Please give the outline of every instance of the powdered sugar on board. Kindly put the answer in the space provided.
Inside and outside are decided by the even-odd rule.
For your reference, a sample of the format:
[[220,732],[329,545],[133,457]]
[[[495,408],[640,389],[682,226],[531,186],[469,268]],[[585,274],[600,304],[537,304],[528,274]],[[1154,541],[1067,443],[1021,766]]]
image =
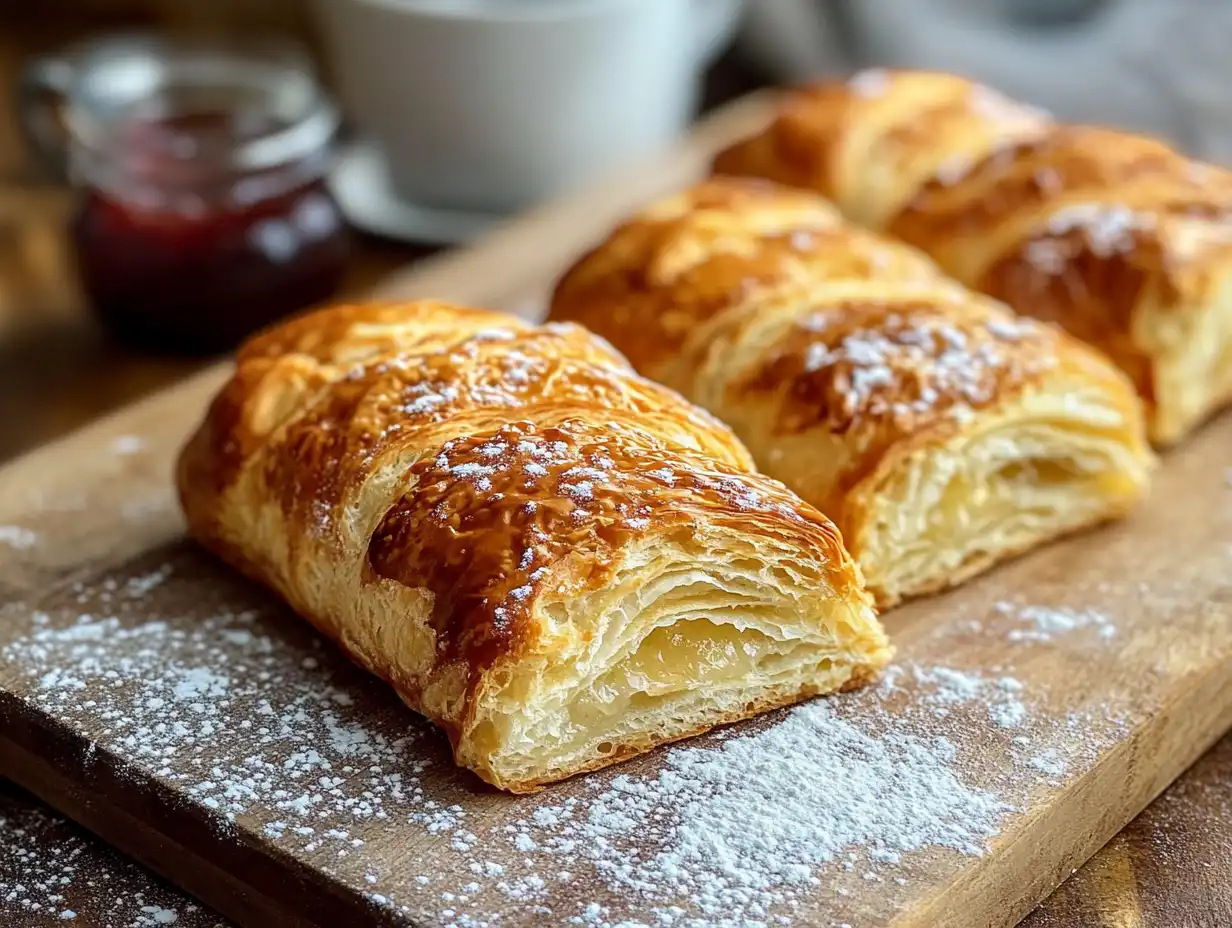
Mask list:
[[1092,629],[1098,637],[1106,639],[1116,635],[1116,627],[1108,617],[1095,609],[1051,608],[1027,604],[1022,605],[1000,600],[993,608],[998,614],[1009,617],[1019,623],[1019,627],[1011,628],[1006,635],[1007,640],[1014,642],[1036,641],[1041,642],[1053,641],[1058,636],[1085,629]]
[[18,525],[0,525],[0,546],[6,546],[18,550],[25,550],[31,548],[36,544],[38,535],[33,531]]
[[[712,926],[812,924],[813,906],[858,925],[856,896],[870,883],[889,900],[906,899],[926,859],[954,868],[989,849],[1010,818],[1090,764],[1099,746],[1120,738],[1128,721],[1112,706],[1095,717],[1045,715],[1011,666],[983,669],[903,663],[889,671],[880,686],[770,715],[532,797],[497,796],[452,767],[442,738],[277,606],[182,550],[142,563],[95,586],[66,590],[63,604],[23,619],[29,628],[2,651],[0,670],[20,672],[30,705],[61,720],[89,741],[87,762],[113,756],[127,775],[160,784],[215,821],[221,841],[256,837],[347,886],[397,923],[436,925],[550,924]],[[1065,630],[1048,643],[1023,641],[1020,650],[1062,646]]]
[[147,442],[142,436],[131,434],[123,434],[113,439],[110,443],[109,448],[114,455],[125,456],[138,454],[147,450]]

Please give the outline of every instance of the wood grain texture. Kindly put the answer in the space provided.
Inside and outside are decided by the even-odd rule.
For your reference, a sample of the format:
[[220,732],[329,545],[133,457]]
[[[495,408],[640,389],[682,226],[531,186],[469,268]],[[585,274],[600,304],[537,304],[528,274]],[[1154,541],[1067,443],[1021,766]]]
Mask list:
[[1022,928],[1077,928],[1081,926],[1115,926],[1119,928],[1199,928],[1232,925],[1232,880],[1228,879],[1227,869],[1232,853],[1232,737],[1225,737],[1221,742],[1073,876],[1023,922]]
[[[928,732],[948,735],[959,745],[963,777],[992,789],[1011,779],[1018,810],[1007,815],[983,858],[927,849],[911,856],[903,873],[907,883],[870,883],[824,868],[823,887],[852,886],[850,897],[813,894],[800,914],[801,923],[936,925],[1012,924],[1158,792],[1232,722],[1232,693],[1226,669],[1232,629],[1232,492],[1225,485],[1232,421],[1225,417],[1168,460],[1150,503],[1128,523],[1022,559],[957,593],[895,611],[886,618],[906,661],[964,671],[1007,673],[1024,682],[1041,739],[1080,718],[1071,765],[1054,781],[1023,772],[1009,733],[989,727],[982,707],[968,705],[928,722]],[[0,550],[0,601],[9,601],[0,632],[6,643],[29,636],[32,611],[44,609],[52,622],[74,622],[79,611],[107,606],[87,601],[107,579],[139,578],[171,562],[171,579],[151,591],[122,621],[137,624],[157,615],[188,632],[223,609],[260,609],[260,629],[286,659],[291,680],[308,659],[348,694],[366,730],[394,735],[423,727],[383,690],[313,643],[307,631],[262,595],[183,544],[169,483],[170,458],[224,372],[213,370],[0,471],[0,524],[24,527],[36,538],[28,548]],[[38,680],[12,658],[0,664],[4,738],[0,766],[52,802],[217,906],[240,924],[446,924],[439,902],[415,882],[416,875],[453,876],[464,863],[449,838],[404,820],[358,827],[366,860],[382,860],[381,893],[407,906],[406,912],[374,907],[362,865],[340,867],[320,850],[267,835],[268,810],[239,815],[233,826],[146,763],[129,756],[98,720],[75,715],[66,725],[40,708]],[[544,258],[538,272],[499,293],[498,269],[540,252],[510,228],[472,256],[444,259],[423,278],[399,282],[408,291],[533,311],[550,275],[605,230],[609,217],[579,205],[537,218]],[[496,798],[447,766],[440,741],[415,741],[424,792],[442,802],[460,804],[477,830],[525,819],[544,798]],[[1008,631],[993,604],[1014,597],[1033,604],[1099,608],[1115,622],[1115,637],[1006,645]],[[636,917],[636,899],[612,893],[592,878],[530,904],[497,893],[483,904],[501,910],[507,924],[552,924],[534,905],[546,905],[563,918],[590,899],[603,901],[612,916]],[[673,169],[672,181],[641,175],[609,204],[614,214],[686,181],[705,158],[690,150]],[[619,774],[646,776],[661,768],[658,755],[566,786],[550,796],[581,795]],[[202,750],[222,761],[244,748],[223,732]],[[494,840],[483,853],[515,870],[522,854]],[[140,435],[146,443],[140,454],[114,454],[114,440],[123,435]]]

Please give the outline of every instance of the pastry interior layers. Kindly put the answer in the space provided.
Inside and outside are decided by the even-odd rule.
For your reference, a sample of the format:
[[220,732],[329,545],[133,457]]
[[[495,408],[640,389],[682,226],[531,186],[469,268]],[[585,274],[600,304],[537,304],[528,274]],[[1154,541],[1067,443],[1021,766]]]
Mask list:
[[552,317],[586,324],[625,352],[642,373],[667,383],[732,425],[765,472],[783,481],[836,521],[881,605],[959,583],[997,561],[1062,534],[1122,515],[1145,492],[1153,458],[1146,443],[1142,407],[1126,377],[1097,352],[1053,326],[1022,317],[950,280],[921,252],[853,226],[816,195],[759,181],[718,178],[656,204],[624,224],[564,276],[553,298]]
[[891,653],[859,573],[832,523],[776,481],[752,472],[749,454],[725,426],[671,391],[638,376],[612,347],[575,325],[531,326],[509,317],[435,302],[334,307],[286,324],[250,342],[180,461],[179,488],[191,530],[208,548],[265,584],[449,735],[457,761],[499,787],[520,792],[776,706],[860,684],[875,674]]

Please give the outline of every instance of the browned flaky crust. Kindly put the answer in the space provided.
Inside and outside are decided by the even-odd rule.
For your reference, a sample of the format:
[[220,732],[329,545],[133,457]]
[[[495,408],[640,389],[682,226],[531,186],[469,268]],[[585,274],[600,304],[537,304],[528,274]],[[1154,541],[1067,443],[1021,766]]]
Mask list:
[[1232,381],[1224,363],[1186,372],[1204,397],[1177,399],[1167,385],[1176,340],[1232,339],[1232,323],[1207,327],[1187,320],[1187,334],[1175,334],[1170,314],[1229,313],[1219,292],[1232,266],[1232,172],[1190,160],[1156,140],[1100,127],[1065,125],[982,86],[950,74],[879,70],[789,93],[769,127],[719,154],[713,163],[716,173],[761,177],[813,190],[831,199],[850,219],[924,249],[961,282],[1002,300],[1020,313],[1055,322],[1107,354],[1131,377],[1151,412],[1152,437],[1162,445],[1175,441],[1232,398]]
[[[642,379],[612,347],[574,324],[533,326],[504,315],[425,301],[335,307],[310,314],[259,335],[240,350],[234,375],[221,390],[179,460],[178,487],[191,534],[238,569],[272,588],[361,665],[392,684],[403,700],[447,731],[459,761],[500,787],[519,792],[650,748],[665,739],[651,736],[582,766],[551,768],[522,780],[494,768],[474,742],[484,700],[522,663],[534,667],[597,633],[584,622],[544,611],[606,587],[631,548],[652,544],[691,547],[700,533],[793,546],[801,574],[867,612],[861,578],[834,525],[780,484],[751,472],[751,457],[726,426],[658,384]],[[801,698],[814,691],[803,688],[707,721],[702,729]],[[889,656],[882,637],[870,643],[875,666],[854,668],[869,673]]]
[[[1056,327],[1017,316],[1004,306],[955,283],[919,250],[848,223],[832,206],[812,192],[753,178],[715,177],[632,216],[563,275],[552,298],[550,318],[583,323],[626,353],[638,370],[679,390],[733,426],[765,472],[778,477],[836,521],[883,607],[899,599],[899,593],[881,587],[875,567],[862,559],[865,537],[886,479],[918,455],[962,435],[983,412],[994,417],[1025,395],[1080,383],[1101,394],[1121,422],[1119,436],[1145,469],[1150,454],[1143,444],[1142,409],[1125,377],[1097,353]],[[909,591],[918,594],[944,588],[1020,550],[1015,546],[966,562],[961,570]],[[1121,514],[1141,494],[1141,474],[1129,479],[1126,494],[1089,519],[1092,523]]]

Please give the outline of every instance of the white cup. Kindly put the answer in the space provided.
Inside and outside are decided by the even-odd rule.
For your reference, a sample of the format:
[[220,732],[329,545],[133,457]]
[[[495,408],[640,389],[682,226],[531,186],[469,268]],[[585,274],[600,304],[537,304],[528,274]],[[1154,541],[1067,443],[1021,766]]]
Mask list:
[[739,17],[740,0],[316,0],[324,40],[347,112],[384,152],[392,185],[400,197],[423,206],[493,212],[512,211],[574,187],[615,166],[666,144],[681,132],[696,110],[702,69],[729,38]]

